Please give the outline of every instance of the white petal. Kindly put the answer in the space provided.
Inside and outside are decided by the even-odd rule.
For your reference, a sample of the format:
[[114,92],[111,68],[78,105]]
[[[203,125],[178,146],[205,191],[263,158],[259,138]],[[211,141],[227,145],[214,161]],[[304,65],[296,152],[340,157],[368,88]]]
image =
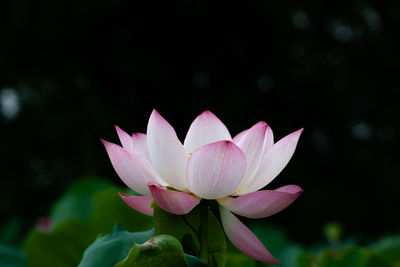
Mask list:
[[184,146],[187,153],[191,153],[197,148],[203,145],[211,143],[222,140],[232,140],[231,136],[227,128],[211,111],[205,111],[197,117],[193,122],[190,127],[188,131],[184,142]]
[[288,163],[294,153],[296,147],[300,136],[303,130],[301,129],[288,135],[280,140],[268,149],[264,154],[263,159],[258,171],[254,177],[247,186],[246,186],[239,192],[236,194],[241,195],[256,191],[264,187],[276,177],[284,168]]
[[154,109],[149,120],[147,131],[147,145],[151,160],[153,166],[167,183],[178,190],[186,190],[187,188],[185,176],[186,172],[187,155],[172,126]]
[[116,125],[115,124],[115,128],[117,132],[119,138],[123,148],[130,153],[133,154],[135,153],[135,147],[132,139],[130,135],[129,135],[124,131]]
[[163,185],[167,185],[167,183],[163,180],[159,174],[152,165],[148,156],[146,156],[146,152],[148,154],[146,139],[146,135],[144,134],[134,133],[132,137],[125,132],[117,126],[115,126],[122,145],[124,149],[130,153],[134,160],[140,164],[154,179],[154,180]]
[[239,146],[246,156],[247,167],[246,172],[239,186],[239,190],[250,181],[258,170],[260,165],[265,148],[271,147],[272,131],[267,129],[270,127],[264,122],[260,122],[255,125],[249,129],[235,137],[233,141],[237,146]]

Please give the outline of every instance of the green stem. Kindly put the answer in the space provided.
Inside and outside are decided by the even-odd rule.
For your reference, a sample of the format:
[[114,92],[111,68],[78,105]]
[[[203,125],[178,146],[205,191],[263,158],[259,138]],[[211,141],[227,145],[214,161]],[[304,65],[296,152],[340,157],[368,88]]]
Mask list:
[[200,258],[206,262],[207,264],[208,262],[208,244],[207,240],[208,234],[208,201],[203,199],[200,203]]

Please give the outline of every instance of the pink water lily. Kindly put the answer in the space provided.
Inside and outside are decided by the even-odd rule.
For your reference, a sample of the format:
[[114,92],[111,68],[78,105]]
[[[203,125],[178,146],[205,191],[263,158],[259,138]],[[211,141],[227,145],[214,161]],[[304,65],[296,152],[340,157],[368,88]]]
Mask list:
[[[147,134],[135,133],[131,136],[117,127],[116,128],[122,147],[118,145],[102,140],[115,171],[127,186],[143,196],[132,196],[120,194],[121,198],[135,210],[148,215],[154,215],[150,204],[153,200],[163,209],[173,214],[182,215],[188,213],[203,199],[214,199],[218,202],[223,229],[231,242],[245,254],[257,260],[274,264],[279,264],[259,240],[233,213],[250,218],[262,218],[273,215],[289,206],[303,191],[298,185],[287,185],[274,190],[260,190],[275,178],[288,163],[294,152],[301,133],[303,129],[294,132],[274,143],[272,129],[264,122],[260,122],[232,138],[226,126],[210,111],[205,111],[194,120],[190,127],[183,144],[179,140],[173,127],[154,109],[148,123]],[[167,186],[175,188],[170,191]]]

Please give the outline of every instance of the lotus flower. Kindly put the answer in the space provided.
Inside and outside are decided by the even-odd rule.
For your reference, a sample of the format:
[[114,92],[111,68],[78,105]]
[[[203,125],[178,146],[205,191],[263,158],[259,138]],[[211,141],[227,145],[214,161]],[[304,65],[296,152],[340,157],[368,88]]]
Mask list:
[[[260,122],[232,138],[226,126],[210,111],[205,111],[194,120],[189,129],[183,144],[179,141],[174,128],[154,109],[148,123],[147,134],[135,133],[131,136],[116,126],[117,132],[123,147],[118,145],[102,140],[115,170],[126,185],[142,196],[119,195],[132,208],[144,214],[153,215],[151,205],[152,199],[165,211],[178,215],[189,213],[202,199],[215,199],[219,204],[222,226],[230,241],[245,254],[257,260],[274,264],[279,264],[258,239],[234,214],[251,218],[262,218],[273,215],[289,206],[303,191],[298,185],[287,185],[274,190],[260,190],[275,178],[287,164],[294,153],[298,140],[303,129],[294,132],[274,143],[272,129],[264,122]],[[167,186],[176,189],[170,191]]]

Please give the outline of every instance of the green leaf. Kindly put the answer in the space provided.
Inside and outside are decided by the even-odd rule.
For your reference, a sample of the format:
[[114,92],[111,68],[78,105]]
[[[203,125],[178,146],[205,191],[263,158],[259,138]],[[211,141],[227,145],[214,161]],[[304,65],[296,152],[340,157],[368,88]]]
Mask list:
[[[163,210],[153,201],[152,206],[154,210],[154,220],[156,232],[157,235],[164,234],[171,235],[178,239],[182,244],[185,252],[192,255],[199,256],[200,245],[198,236],[200,225],[200,207],[198,206],[189,213],[183,216],[174,215]],[[227,246],[226,245],[225,235],[221,226],[218,220],[213,213],[209,210],[208,221],[208,242],[209,262],[213,263],[217,266],[225,266]]]
[[81,261],[84,250],[93,242],[99,234],[108,233],[112,230],[115,223],[118,222],[130,231],[141,231],[149,229],[153,227],[153,222],[152,217],[141,214],[129,207],[118,195],[118,191],[128,191],[126,190],[121,190],[103,181],[92,179],[85,179],[77,182],[54,207],[52,214],[56,226],[52,232],[47,234],[34,230],[29,234],[25,242],[24,249],[27,254],[27,261],[29,266],[39,266],[43,267],[48,266],[76,266]]
[[4,244],[0,244],[0,266],[5,267],[22,267],[26,266],[26,261],[24,252],[19,248],[12,247]]
[[[81,259],[84,251],[96,238],[100,233],[107,233],[111,231],[115,223],[118,222],[126,228],[132,231],[140,231],[149,229],[153,227],[153,222],[152,217],[141,214],[131,208],[119,197],[117,188],[108,186],[102,182],[89,179],[80,181],[62,199],[56,207],[53,213],[57,222],[53,232],[47,234],[34,230],[29,235],[25,242],[24,248],[27,254],[27,261],[29,266],[39,266],[43,267],[48,266],[77,266]],[[62,207],[66,207],[66,216],[60,215]],[[98,189],[89,189],[90,185]],[[65,221],[65,218],[74,218]],[[72,211],[77,208],[76,212]]]
[[53,266],[62,267],[77,266],[81,259],[84,251],[87,246],[93,242],[97,234],[89,224],[73,219],[71,219],[62,223],[55,228],[53,232],[49,233],[45,233],[35,230],[29,233],[23,247],[27,256],[27,265],[33,267],[55,267]]
[[395,266],[400,266],[400,236],[390,236],[382,239],[370,245],[370,248],[383,258]]
[[172,236],[166,235],[160,235],[154,237],[142,244],[137,244],[130,250],[127,258],[121,262],[116,265],[116,267],[150,266],[164,267],[175,266],[188,266],[188,264],[182,247],[180,243],[177,239]]
[[87,220],[90,216],[92,209],[93,203],[92,198],[95,193],[106,188],[112,187],[109,183],[105,181],[93,178],[86,178],[79,180],[75,183],[68,189],[67,193],[54,204],[51,213],[51,217],[53,221],[53,225],[56,226],[65,220],[73,218],[82,220],[83,221]]
[[129,251],[135,243],[142,243],[152,237],[155,233],[154,229],[148,230],[148,231],[132,233],[125,230],[119,225],[115,225],[114,230],[107,235],[97,238],[95,242],[87,248],[85,252],[82,260],[79,265],[79,267],[89,267],[93,266],[100,267],[104,267],[113,266],[124,259],[128,254]]
[[[54,204],[51,214],[51,217],[55,226],[68,219],[74,218],[82,221],[86,221],[93,226],[98,233],[107,233],[111,231],[115,223],[118,222],[130,231],[139,231],[146,230],[153,227],[153,221],[151,217],[142,214],[134,210],[124,203],[117,193],[120,192],[128,193],[128,189],[120,189],[112,185],[105,181],[93,178],[80,179],[74,184],[70,188],[64,196]],[[129,192],[134,195],[135,193]]]
[[[115,225],[114,230],[108,235],[97,238],[95,242],[88,247],[85,252],[82,260],[79,265],[79,267],[89,267],[93,266],[100,267],[104,267],[113,266],[126,258],[130,250],[135,243],[143,243],[155,235],[155,230],[153,229],[147,231],[131,233],[125,230],[119,225]],[[194,256],[185,254],[189,267],[196,267],[209,266],[198,258]]]

